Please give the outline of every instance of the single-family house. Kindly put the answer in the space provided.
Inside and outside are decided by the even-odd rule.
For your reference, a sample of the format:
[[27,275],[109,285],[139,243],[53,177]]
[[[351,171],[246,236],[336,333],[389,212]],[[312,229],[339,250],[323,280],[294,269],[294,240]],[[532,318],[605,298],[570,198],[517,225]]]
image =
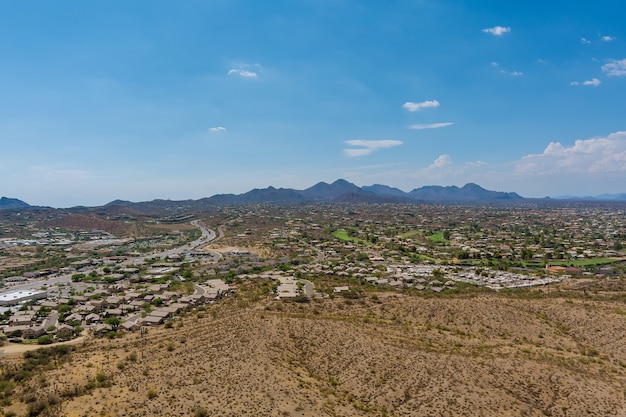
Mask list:
[[129,321],[125,321],[119,325],[119,329],[132,332],[141,330],[141,326],[135,322]]
[[74,333],[74,328],[70,326],[65,324],[62,324],[57,327],[56,334],[58,339],[63,340],[67,340],[73,337]]
[[46,331],[43,326],[38,325],[40,326],[30,326],[22,330],[22,337],[26,339],[32,339],[37,338],[45,334],[47,332]]

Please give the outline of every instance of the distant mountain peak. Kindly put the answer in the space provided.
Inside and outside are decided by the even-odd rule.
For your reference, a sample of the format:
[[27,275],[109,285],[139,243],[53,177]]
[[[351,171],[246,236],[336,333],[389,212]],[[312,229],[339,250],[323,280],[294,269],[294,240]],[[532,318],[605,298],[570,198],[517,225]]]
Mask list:
[[110,202],[105,205],[106,206],[124,206],[132,204],[132,202],[125,200],[117,199],[115,200]]
[[11,210],[12,209],[24,209],[32,207],[27,203],[21,200],[13,198],[1,197],[0,200],[0,210],[3,209]]
[[485,190],[484,188],[474,183],[467,183],[460,189],[471,190]]
[[467,183],[461,188],[454,186],[426,186],[413,190],[408,193],[411,197],[418,200],[435,201],[482,201],[505,200],[520,200],[524,198],[514,192],[500,192],[487,190],[480,186],[474,183]]

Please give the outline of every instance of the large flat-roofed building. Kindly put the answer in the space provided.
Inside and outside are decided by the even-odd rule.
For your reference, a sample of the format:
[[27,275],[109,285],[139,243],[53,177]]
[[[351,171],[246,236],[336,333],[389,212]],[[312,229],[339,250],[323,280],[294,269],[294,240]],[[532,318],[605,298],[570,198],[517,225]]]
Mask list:
[[26,301],[33,300],[38,300],[47,298],[47,291],[29,290],[23,290],[21,291],[11,291],[13,292],[0,293],[0,306],[10,306],[19,304]]

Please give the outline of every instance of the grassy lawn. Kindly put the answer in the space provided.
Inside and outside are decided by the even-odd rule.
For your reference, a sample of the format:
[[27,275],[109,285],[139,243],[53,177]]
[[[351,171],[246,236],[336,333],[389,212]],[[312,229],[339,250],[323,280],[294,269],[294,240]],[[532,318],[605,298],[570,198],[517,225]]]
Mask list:
[[450,242],[444,238],[444,234],[442,230],[442,232],[438,232],[430,236],[429,237],[428,239],[432,242],[438,244],[446,244]]
[[605,265],[625,260],[622,258],[592,258],[590,259],[564,260],[551,260],[547,262],[553,266],[572,266],[579,267],[590,266]]
[[412,232],[407,232],[399,235],[399,237],[403,239],[407,239],[415,236],[419,234],[421,232],[417,231],[410,231]]
[[349,236],[347,231],[345,229],[342,229],[332,232],[332,235],[336,238],[344,242],[352,242],[362,244],[367,246],[371,246],[372,244],[371,242],[361,239],[354,237]]
[[418,255],[417,254],[417,258],[422,261],[428,261],[434,263],[440,262],[439,261],[439,260],[435,258],[430,257],[425,255],[420,255],[422,254]]

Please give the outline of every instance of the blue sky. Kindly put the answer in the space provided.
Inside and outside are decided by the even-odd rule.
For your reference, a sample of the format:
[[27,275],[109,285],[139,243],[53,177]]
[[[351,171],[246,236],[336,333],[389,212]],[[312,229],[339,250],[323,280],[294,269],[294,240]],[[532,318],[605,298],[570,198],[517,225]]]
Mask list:
[[195,199],[221,193],[239,193],[269,185],[302,189],[319,182],[343,178],[360,186],[380,183],[408,190],[425,185],[460,185],[471,181],[493,190],[514,191],[528,197],[626,192],[626,4],[622,0],[585,2],[401,0],[393,1],[292,0],[265,2],[249,0],[176,1],[36,1],[2,1],[0,5],[0,194],[36,204],[62,207],[104,204],[112,200]]

